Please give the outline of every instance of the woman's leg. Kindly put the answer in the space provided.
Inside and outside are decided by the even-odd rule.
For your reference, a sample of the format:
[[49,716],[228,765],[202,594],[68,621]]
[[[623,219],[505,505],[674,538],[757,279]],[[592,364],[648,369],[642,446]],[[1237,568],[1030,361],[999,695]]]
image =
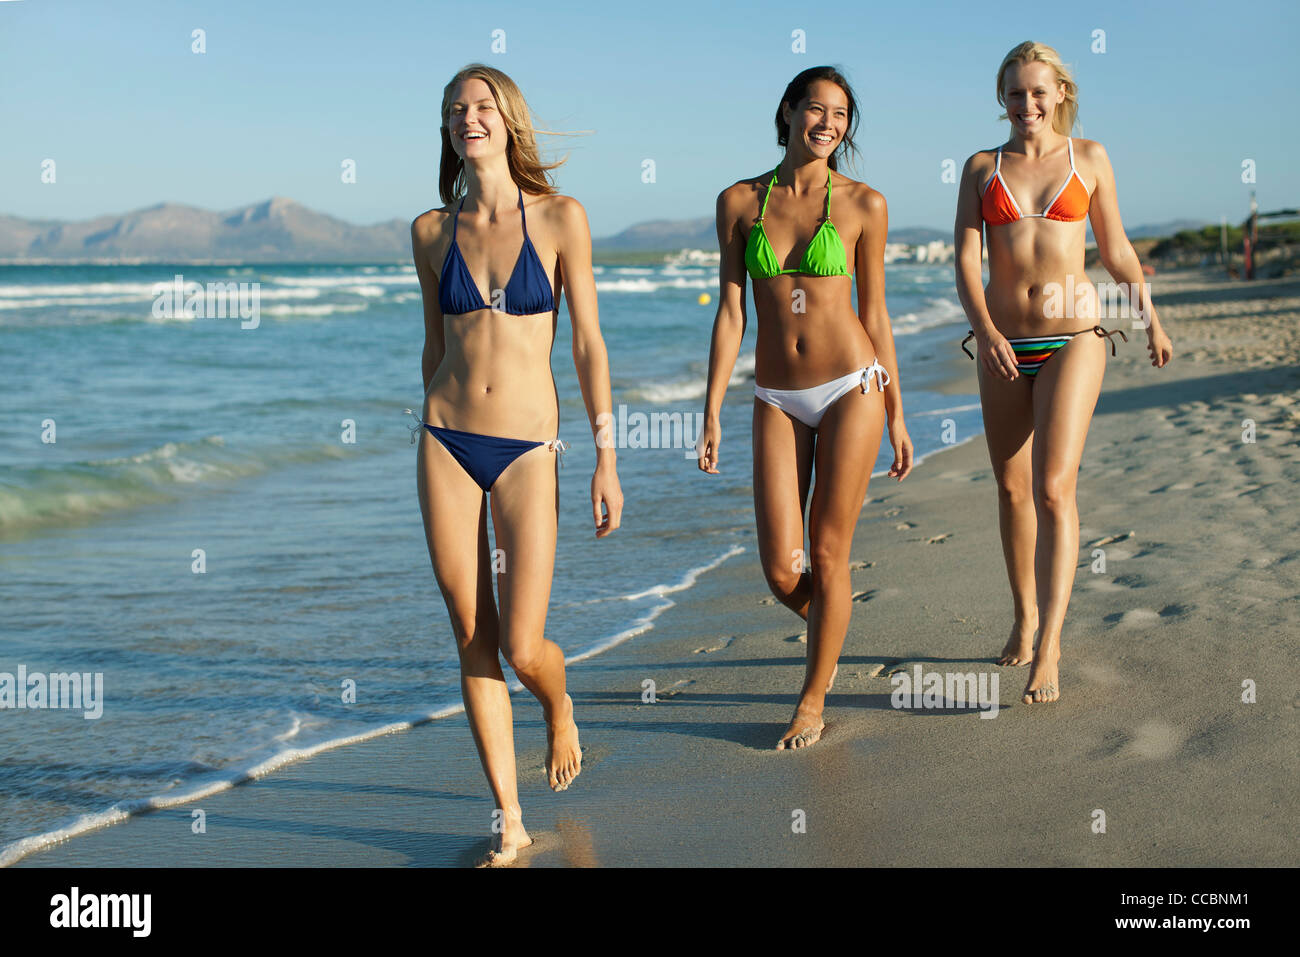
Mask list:
[[1061,633],[1078,564],[1079,521],[1076,500],[1077,475],[1090,421],[1099,395],[1105,364],[1105,344],[1093,335],[1078,335],[1043,365],[1035,380],[1033,399],[1036,438],[1033,449],[1033,490],[1038,522],[1035,573],[1040,620],[1038,641],[1023,700],[1027,703],[1056,701],[1059,696],[1058,664]]
[[803,570],[808,565],[804,550],[804,517],[812,471],[814,432],[801,422],[756,397],[754,403],[752,430],[753,452],[753,480],[759,557],[765,578],[774,597],[805,620],[812,593],[811,573]]
[[826,411],[819,425],[815,447],[815,481],[808,523],[811,565],[811,597],[808,613],[808,640],[805,678],[792,723],[777,748],[795,748],[810,745],[819,739],[826,694],[846,636],[851,613],[850,554],[853,536],[866,495],[871,470],[880,446],[884,423],[884,398],[876,389],[864,394],[855,388]]
[[980,363],[978,376],[985,435],[998,492],[999,522],[1003,552],[1013,600],[1013,626],[998,661],[998,665],[1025,665],[1032,661],[1035,635],[1039,620],[1035,587],[1034,560],[1037,523],[1033,499],[1032,462],[1034,416],[1032,379],[1025,376],[1009,381],[990,375]]
[[498,617],[492,591],[490,560],[486,524],[487,508],[484,493],[440,443],[424,431],[417,454],[417,485],[427,542],[436,579],[448,610],[460,660],[462,695],[470,728],[501,819],[497,846],[483,862],[504,864],[514,859],[517,849],[531,843],[523,826],[517,791],[511,707],[507,686],[498,660]]
[[555,557],[558,513],[557,455],[543,446],[522,454],[503,471],[493,486],[490,503],[499,554],[497,580],[501,614],[501,651],[520,680],[541,703],[547,728],[548,748],[546,763],[549,783],[553,790],[564,790],[581,771],[581,752],[571,699],[565,692],[564,656],[559,646],[544,637]]

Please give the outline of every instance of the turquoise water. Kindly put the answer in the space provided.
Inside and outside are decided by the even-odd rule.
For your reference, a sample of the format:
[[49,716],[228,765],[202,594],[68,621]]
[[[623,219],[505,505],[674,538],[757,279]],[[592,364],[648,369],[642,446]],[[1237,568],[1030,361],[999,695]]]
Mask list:
[[[0,266],[0,671],[103,673],[103,716],[94,721],[68,710],[0,710],[0,846],[65,825],[77,830],[118,802],[175,798],[337,740],[454,708],[460,697],[448,619],[429,568],[415,492],[415,465],[403,408],[420,408],[422,323],[417,280],[410,266],[258,266],[252,267]],[[573,657],[642,632],[694,574],[753,544],[749,433],[754,331],[749,329],[725,409],[723,474],[706,478],[681,449],[621,449],[618,468],[626,500],[623,530],[601,542],[592,538],[588,489],[594,457],[572,362],[567,313],[563,311],[552,361],[561,400],[561,436],[573,444],[561,474],[561,523],[548,635]],[[696,297],[716,291],[716,271],[702,267],[597,267],[601,322],[610,354],[616,410],[694,414],[701,411],[713,310]],[[906,386],[905,404],[918,455],[942,448],[940,422],[951,417],[962,439],[980,430],[977,399],[926,391],[962,334],[950,267],[890,266],[886,291]],[[179,273],[188,281],[261,283],[261,323],[245,330],[236,319],[156,318],[152,288]],[[355,424],[355,442],[344,442],[345,420]],[[195,550],[202,550],[206,570],[194,572]],[[887,443],[876,468],[890,464]]]

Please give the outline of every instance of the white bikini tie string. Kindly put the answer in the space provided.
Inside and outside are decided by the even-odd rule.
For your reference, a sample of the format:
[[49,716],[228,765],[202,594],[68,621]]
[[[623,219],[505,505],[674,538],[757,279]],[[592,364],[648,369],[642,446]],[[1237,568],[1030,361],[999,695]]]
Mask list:
[[410,408],[403,410],[408,414],[415,418],[417,424],[413,426],[407,426],[411,434],[410,444],[415,444],[420,433],[420,428],[425,425],[422,420]]
[[891,380],[887,370],[875,359],[870,367],[864,370],[861,383],[862,391],[864,393],[868,392],[871,378],[874,374],[879,391],[883,392],[885,387]]
[[558,458],[561,468],[563,467],[563,454],[568,451],[570,447],[564,440],[557,438],[547,441],[545,444],[550,451],[557,453]]

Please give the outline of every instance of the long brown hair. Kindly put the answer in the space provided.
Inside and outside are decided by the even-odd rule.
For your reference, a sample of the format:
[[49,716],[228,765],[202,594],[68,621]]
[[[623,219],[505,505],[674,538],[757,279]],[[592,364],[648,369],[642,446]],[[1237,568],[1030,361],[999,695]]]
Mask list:
[[818,66],[806,69],[798,74],[788,85],[777,106],[775,117],[778,145],[784,148],[788,145],[790,129],[783,117],[783,106],[788,104],[792,110],[797,109],[799,103],[806,98],[810,86],[816,81],[825,80],[836,84],[843,90],[848,102],[848,122],[844,138],[827,160],[829,169],[839,171],[837,158],[846,157],[851,153],[856,158],[859,154],[853,139],[857,127],[858,113],[855,95],[847,79],[839,70],[831,66]]
[[486,83],[492,92],[507,132],[506,157],[512,179],[525,193],[546,195],[558,192],[547,172],[563,164],[564,160],[546,164],[540,159],[531,112],[523,95],[513,80],[503,72],[480,63],[472,63],[458,71],[444,88],[441,109],[441,137],[442,147],[439,177],[439,192],[444,204],[450,204],[467,191],[463,159],[456,153],[450,137],[449,126],[450,107],[457,88],[467,80],[477,78]]

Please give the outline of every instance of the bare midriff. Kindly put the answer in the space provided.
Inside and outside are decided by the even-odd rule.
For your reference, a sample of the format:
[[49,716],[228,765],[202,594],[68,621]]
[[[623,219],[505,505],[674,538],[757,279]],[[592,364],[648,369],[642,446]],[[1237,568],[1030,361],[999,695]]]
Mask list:
[[519,316],[483,308],[471,313],[443,316],[445,352],[428,388],[423,409],[424,421],[430,425],[489,435],[540,441],[554,437],[558,428],[558,399],[550,361],[556,328],[556,313],[549,312],[531,316]]
[[851,302],[852,277],[787,274],[753,280],[753,292],[757,317],[755,380],[761,387],[780,390],[812,388],[871,364],[875,355],[875,349]]
[[1084,269],[1086,221],[1068,222],[1036,218],[1028,218],[1006,224],[986,227],[989,274],[985,297],[990,318],[999,332],[1007,338],[1037,337],[1080,331],[1097,323],[1097,294]]

